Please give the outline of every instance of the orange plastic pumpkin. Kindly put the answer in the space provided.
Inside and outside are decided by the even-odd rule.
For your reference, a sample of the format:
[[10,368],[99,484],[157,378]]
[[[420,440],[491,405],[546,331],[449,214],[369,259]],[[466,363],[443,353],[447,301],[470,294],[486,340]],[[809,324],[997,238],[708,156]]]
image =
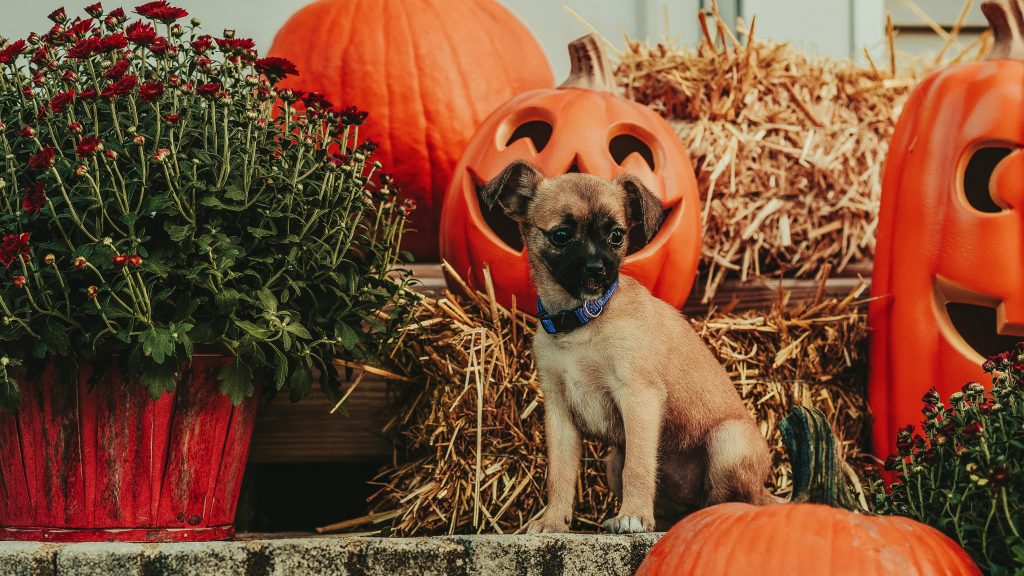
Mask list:
[[639,177],[662,202],[668,214],[660,230],[646,245],[631,236],[631,252],[624,261],[624,273],[636,278],[659,297],[679,308],[685,302],[695,277],[701,242],[700,200],[694,171],[680,138],[664,120],[649,108],[614,94],[614,78],[595,36],[587,36],[571,44],[572,74],[559,88],[536,90],[519,95],[492,113],[472,138],[455,171],[446,199],[442,217],[441,254],[460,274],[479,287],[485,286],[483,268],[489,265],[497,299],[508,307],[514,296],[520,308],[535,311],[536,297],[529,277],[527,257],[516,224],[498,210],[482,210],[477,190],[514,160],[527,160],[549,178],[576,170],[611,179],[626,171]]
[[405,196],[414,199],[419,205],[408,226],[416,230],[405,235],[403,246],[419,260],[438,261],[438,226],[444,194],[459,156],[477,127],[496,107],[520,92],[553,85],[553,76],[545,55],[528,29],[496,0],[319,0],[297,11],[277,34],[268,55],[288,58],[296,64],[301,74],[279,84],[284,87],[320,93],[337,106],[355,105],[371,115],[360,135],[381,145],[374,157],[393,173]]
[[851,511],[862,509],[842,474],[836,448],[837,441],[826,416],[819,410],[802,406],[794,408],[778,425],[792,465],[793,503],[756,506],[744,503],[728,503],[706,508],[684,518],[657,542],[638,570],[637,576],[706,576],[750,574],[760,576],[864,576],[885,575],[898,576],[981,575],[979,568],[958,544],[934,528],[902,516],[870,516]]
[[1024,66],[1024,0],[988,0],[981,6],[995,33],[995,49],[986,61],[947,68],[925,79],[908,100],[896,129],[885,168],[873,279],[873,301],[869,311],[872,332],[869,398],[875,417],[873,436],[876,454],[894,453],[897,428],[921,421],[920,398],[933,385],[945,397],[964,381],[981,380],[983,358],[1009,348],[1024,334]]

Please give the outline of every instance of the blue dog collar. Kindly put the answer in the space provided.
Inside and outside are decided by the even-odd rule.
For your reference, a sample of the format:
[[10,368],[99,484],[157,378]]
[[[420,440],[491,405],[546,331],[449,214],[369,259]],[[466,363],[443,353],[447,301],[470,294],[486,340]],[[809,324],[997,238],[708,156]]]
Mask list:
[[586,301],[580,306],[570,310],[565,310],[553,315],[546,312],[539,297],[537,303],[540,323],[547,334],[554,334],[568,332],[585,325],[589,323],[603,312],[604,307],[617,290],[619,281],[616,279],[601,298],[591,301]]

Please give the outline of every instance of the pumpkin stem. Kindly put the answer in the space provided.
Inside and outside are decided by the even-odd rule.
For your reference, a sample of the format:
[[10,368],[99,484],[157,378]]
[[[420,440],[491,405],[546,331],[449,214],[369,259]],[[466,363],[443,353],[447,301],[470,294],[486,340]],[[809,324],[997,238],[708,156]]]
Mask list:
[[994,35],[994,44],[987,60],[1005,59],[1024,60],[1024,0],[987,0],[981,3],[981,8],[989,23]]
[[577,88],[602,91],[616,92],[617,88],[612,68],[601,45],[601,40],[597,35],[592,33],[576,40],[569,44],[569,52],[571,64],[570,76],[561,84],[560,88]]
[[779,429],[793,469],[793,491],[792,502],[810,502],[853,510],[860,509],[843,476],[838,456],[836,438],[824,413],[815,408],[799,406],[792,409],[785,419],[779,423]]

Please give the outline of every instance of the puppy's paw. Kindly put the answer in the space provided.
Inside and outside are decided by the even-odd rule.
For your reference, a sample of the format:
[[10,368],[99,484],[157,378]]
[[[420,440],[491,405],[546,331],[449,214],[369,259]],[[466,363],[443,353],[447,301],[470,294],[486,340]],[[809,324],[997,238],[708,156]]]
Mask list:
[[563,518],[558,518],[553,515],[545,514],[540,517],[530,522],[527,528],[527,533],[564,533],[569,531],[568,522]]
[[621,534],[628,533],[632,533],[651,532],[655,530],[655,521],[652,515],[632,515],[620,513],[620,514],[604,522],[604,526],[612,532]]

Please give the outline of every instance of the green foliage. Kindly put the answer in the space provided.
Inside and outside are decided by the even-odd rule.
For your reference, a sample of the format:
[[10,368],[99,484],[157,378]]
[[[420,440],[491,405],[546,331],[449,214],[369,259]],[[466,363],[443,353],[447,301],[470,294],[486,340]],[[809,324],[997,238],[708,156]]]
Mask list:
[[913,424],[902,428],[897,437],[898,453],[887,457],[885,469],[896,474],[897,481],[886,489],[880,478],[869,485],[876,513],[908,516],[939,529],[961,544],[986,574],[997,575],[1024,573],[1024,414],[1024,342],[1014,349],[989,359],[983,367],[992,375],[993,386],[988,392],[980,383],[972,382],[950,396],[948,405],[944,404],[933,387],[923,398],[925,419],[922,424],[924,435],[914,434]]
[[93,18],[69,20],[62,10],[50,15],[56,25],[46,34],[0,44],[0,404],[15,409],[20,398],[14,370],[29,382],[51,358],[107,364],[137,373],[141,386],[154,398],[173,389],[177,372],[187,365],[195,348],[227,351],[237,359],[220,372],[221,388],[236,404],[253,393],[256,378],[297,398],[311,391],[317,373],[330,396],[339,394],[332,358],[375,363],[390,357],[411,311],[410,272],[399,269],[405,259],[398,249],[411,203],[398,201],[392,181],[370,157],[376,146],[359,140],[359,128],[367,115],[351,107],[340,111],[317,94],[298,94],[275,84],[295,71],[289,61],[257,58],[251,40],[200,35],[197,22],[175,23],[184,12],[157,2],[136,8],[142,19],[128,24],[125,13],[89,6]]

